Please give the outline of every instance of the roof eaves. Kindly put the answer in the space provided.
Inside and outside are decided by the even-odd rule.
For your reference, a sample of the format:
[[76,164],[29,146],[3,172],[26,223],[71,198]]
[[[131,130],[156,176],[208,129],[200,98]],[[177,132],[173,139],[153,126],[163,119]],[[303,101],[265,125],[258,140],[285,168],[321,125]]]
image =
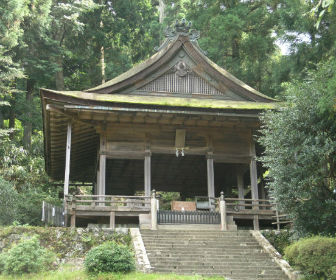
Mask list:
[[89,101],[103,103],[120,103],[137,105],[147,105],[177,107],[204,108],[202,109],[226,109],[249,110],[257,110],[274,109],[276,103],[270,102],[235,101],[205,98],[194,98],[178,96],[171,97],[165,96],[166,97],[158,96],[146,96],[126,94],[101,94],[78,91],[59,91],[42,89],[61,96],[74,98],[76,99]]

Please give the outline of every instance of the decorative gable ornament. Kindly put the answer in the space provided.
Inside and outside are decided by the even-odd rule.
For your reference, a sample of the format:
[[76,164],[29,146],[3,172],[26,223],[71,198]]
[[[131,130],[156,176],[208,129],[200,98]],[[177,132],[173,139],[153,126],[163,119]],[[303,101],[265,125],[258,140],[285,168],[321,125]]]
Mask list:
[[183,61],[180,61],[174,66],[175,72],[176,70],[175,74],[179,77],[185,77],[190,71],[191,73],[191,71],[188,65]]
[[196,43],[197,47],[201,50],[199,46],[197,41],[200,37],[200,32],[196,30],[191,28],[192,23],[189,20],[188,24],[185,19],[182,19],[180,23],[177,19],[173,27],[169,26],[169,28],[168,26],[164,32],[164,34],[166,39],[162,44],[160,47],[156,47],[154,51],[159,51],[173,41],[180,35],[187,36],[191,42],[192,42]]

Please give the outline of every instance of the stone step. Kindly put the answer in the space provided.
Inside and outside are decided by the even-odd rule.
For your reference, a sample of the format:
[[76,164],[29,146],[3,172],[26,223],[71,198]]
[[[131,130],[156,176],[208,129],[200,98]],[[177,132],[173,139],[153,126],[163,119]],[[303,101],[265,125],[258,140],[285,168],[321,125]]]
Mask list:
[[[213,259],[205,261],[201,259],[197,259],[193,262],[190,262],[190,259],[186,258],[157,258],[157,255],[156,257],[151,259],[151,255],[149,255],[149,259],[150,259],[152,264],[156,263],[176,264],[193,263],[197,263],[208,264],[217,265],[218,263],[218,259],[217,257],[217,261]],[[228,260],[222,263],[222,265],[240,265],[242,264],[255,266],[260,267],[266,265],[272,266],[275,264],[271,262],[272,261],[266,262],[263,258],[259,258],[253,261],[252,261],[247,258],[242,258],[236,257],[238,258],[231,258]]]
[[161,245],[151,246],[145,245],[148,250],[169,252],[177,254],[178,254],[180,251],[182,255],[186,252],[200,253],[200,254],[204,253],[205,254],[220,253],[218,254],[230,252],[231,253],[238,253],[242,251],[242,250],[246,253],[254,253],[252,254],[262,253],[260,247],[251,248],[230,246],[232,247],[224,249],[222,248],[203,248],[192,246],[178,246],[174,247]]
[[247,233],[250,234],[249,230],[240,230],[236,232],[226,231],[220,231],[219,226],[214,230],[207,229],[197,230],[190,230],[186,228],[183,228],[183,225],[171,225],[172,228],[168,229],[162,229],[156,230],[144,229],[141,231],[145,233],[158,234],[158,230],[161,233],[169,233],[173,232],[178,233],[184,234],[182,233],[195,234],[213,234],[232,235],[232,234],[239,235],[243,235]]
[[[233,264],[238,263],[246,263],[260,265],[268,264],[272,264],[272,260],[265,261],[265,257],[258,257],[253,260],[249,260],[247,257],[239,256],[233,256],[221,255],[219,256],[215,256],[211,258],[206,256],[206,260],[205,262],[204,260],[205,258],[195,258],[195,262],[212,263],[218,262],[221,256],[222,257],[226,259],[223,263]],[[175,261],[180,262],[186,262],[190,261],[190,257],[174,257],[170,256],[154,255],[151,253],[148,254],[149,257],[153,257],[152,263],[160,261],[163,262],[171,262]]]
[[191,275],[196,274],[207,276],[226,276],[226,280],[245,280],[249,279],[278,280],[289,280],[279,267],[259,245],[249,231],[224,232],[216,231],[204,231],[161,230],[155,231],[145,230],[141,230],[143,240],[151,266],[155,272],[185,274]]
[[278,273],[268,274],[263,273],[262,271],[258,273],[248,272],[244,273],[226,272],[210,270],[211,269],[199,271],[185,269],[181,270],[172,270],[169,268],[167,269],[161,269],[160,272],[163,273],[171,273],[187,275],[194,275],[196,274],[206,276],[220,276],[225,277],[226,280],[230,280],[253,279],[265,279],[284,280],[288,280],[288,278],[282,274]]
[[247,270],[242,270],[242,268],[217,267],[213,267],[209,266],[199,267],[196,269],[192,266],[186,266],[182,268],[174,266],[167,266],[161,265],[163,266],[153,266],[154,269],[158,269],[159,271],[164,270],[169,270],[173,273],[186,271],[205,272],[217,272],[222,275],[257,275],[261,274],[266,275],[273,275],[278,273],[281,274],[281,271],[277,270],[273,270],[266,267],[262,269],[250,268]]
[[270,271],[281,271],[280,267],[276,267],[276,266],[270,268],[268,266],[272,264],[264,264],[260,265],[241,262],[233,263],[213,263],[209,262],[205,263],[199,262],[189,262],[185,261],[181,262],[165,262],[163,265],[162,262],[152,262],[151,264],[152,266],[157,268],[162,267],[160,268],[169,267],[173,267],[175,268],[181,265],[182,265],[183,269],[186,268],[195,268],[195,264],[197,268],[197,269],[206,268],[232,270],[242,270],[242,268],[249,271],[255,269],[260,270],[267,269],[268,267]]
[[159,241],[159,242],[152,240],[148,241],[143,239],[147,246],[156,246],[172,248],[181,247],[181,248],[186,247],[190,248],[191,247],[199,248],[201,245],[201,247],[205,246],[210,249],[215,248],[227,249],[230,248],[260,248],[260,246],[256,243],[234,242],[219,242],[199,241],[195,242],[191,241],[181,241],[181,240],[174,242],[165,242]]
[[227,231],[213,230],[215,231],[207,230],[198,230],[200,231],[194,230],[185,230],[179,229],[181,230],[157,230],[159,231],[153,230],[141,230],[141,232],[145,235],[158,235],[160,236],[166,234],[177,234],[181,235],[185,234],[192,235],[210,235],[229,236],[244,236],[248,235],[249,236],[251,235],[249,231],[247,230],[231,231]]
[[255,240],[251,239],[248,237],[243,238],[231,237],[183,237],[179,236],[176,240],[176,236],[170,237],[159,237],[143,236],[143,240],[151,241],[172,242],[183,242],[187,241],[198,242],[210,242],[229,243],[233,242],[237,243],[239,242],[244,243],[248,242],[256,244],[258,244]]

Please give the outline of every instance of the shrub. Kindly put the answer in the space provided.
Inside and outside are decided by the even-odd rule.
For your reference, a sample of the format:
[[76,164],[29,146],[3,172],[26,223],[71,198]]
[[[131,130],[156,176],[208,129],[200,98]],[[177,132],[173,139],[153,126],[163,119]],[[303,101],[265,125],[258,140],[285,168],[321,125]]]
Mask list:
[[128,247],[124,245],[120,245],[114,242],[106,242],[93,248],[87,253],[84,264],[87,271],[92,273],[107,272],[128,272],[134,270],[135,266],[133,256]]
[[295,238],[294,237],[294,232],[289,230],[283,230],[279,231],[271,230],[265,230],[261,232],[265,237],[274,247],[279,253],[283,255],[284,253],[284,249],[292,243]]
[[6,256],[7,257],[5,253],[1,253],[0,256],[0,274],[4,272],[6,260]]
[[0,225],[7,225],[12,223],[15,219],[17,212],[18,193],[16,191],[11,183],[5,180],[0,176]]
[[55,255],[51,252],[41,246],[37,236],[36,235],[29,239],[23,240],[19,243],[15,245],[6,253],[1,253],[6,255],[4,259],[4,273],[11,274],[36,273],[45,270],[50,270],[55,259]]
[[296,242],[289,246],[285,250],[285,258],[293,265],[304,273],[308,279],[336,279],[336,266],[335,262],[336,258],[336,238],[324,237],[318,236],[302,239]]

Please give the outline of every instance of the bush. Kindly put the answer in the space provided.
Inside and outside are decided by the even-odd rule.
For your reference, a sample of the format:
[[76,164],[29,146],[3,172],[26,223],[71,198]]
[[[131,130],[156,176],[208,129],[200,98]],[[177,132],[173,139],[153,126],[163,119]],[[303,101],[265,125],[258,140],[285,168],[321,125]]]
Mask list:
[[2,253],[3,256],[1,257],[3,265],[3,272],[6,274],[16,274],[31,273],[35,273],[46,270],[50,270],[55,259],[55,255],[51,252],[41,246],[37,236],[33,236],[31,239],[21,240],[21,242],[15,245],[6,253]]
[[11,184],[11,183],[5,180],[0,176],[0,225],[5,225],[12,224],[16,217],[17,211],[18,194],[14,188]]
[[128,272],[134,270],[135,266],[133,256],[128,247],[124,245],[120,245],[114,242],[106,242],[94,248],[93,248],[87,253],[84,264],[87,271],[92,273],[107,272]]
[[336,238],[324,237],[318,236],[306,238],[292,244],[285,249],[285,257],[289,262],[292,265],[299,269],[305,274],[308,279],[326,279],[330,280],[332,279],[336,280]]
[[4,272],[6,260],[6,256],[7,257],[5,253],[1,253],[0,256],[0,274]]
[[263,230],[262,233],[264,236],[274,247],[282,256],[284,253],[285,248],[291,244],[295,238],[294,237],[295,232],[288,230],[283,230],[279,231],[273,230]]

